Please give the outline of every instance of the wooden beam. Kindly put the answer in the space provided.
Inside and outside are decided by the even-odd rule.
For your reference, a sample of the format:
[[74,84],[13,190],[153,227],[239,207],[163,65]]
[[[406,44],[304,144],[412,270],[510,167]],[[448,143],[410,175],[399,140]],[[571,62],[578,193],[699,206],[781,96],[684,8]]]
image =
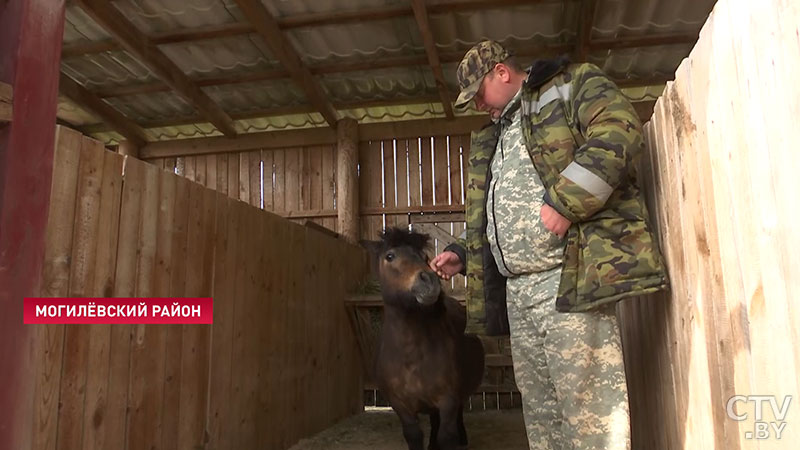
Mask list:
[[336,143],[336,134],[334,130],[328,127],[243,134],[234,139],[225,137],[217,137],[184,139],[149,143],[140,149],[140,157],[145,159],[210,154],[218,154],[245,151],[255,149],[269,149],[291,147],[301,145],[311,146],[320,145],[332,145]]
[[[23,298],[39,296],[48,234],[48,222],[54,159],[58,83],[61,44],[64,32],[65,0],[2,0],[0,5],[0,82],[13,86],[16,101],[12,112],[13,120],[0,128],[0,359],[3,369],[0,398],[0,449],[26,449],[52,447],[57,441],[57,429],[61,356],[52,353],[61,353],[59,326],[32,326],[23,324]],[[63,229],[66,224],[58,223],[57,227]],[[68,261],[58,263],[68,266]]]
[[337,125],[337,201],[337,228],[342,236],[350,243],[357,244],[360,236],[359,227],[359,194],[358,173],[359,147],[358,124],[354,119],[346,118],[339,121]]
[[85,108],[98,116],[113,129],[137,146],[142,146],[148,141],[147,134],[144,129],[105,102],[94,95],[82,86],[64,74],[62,73],[60,77],[59,89],[62,94],[67,97],[80,106]]
[[237,5],[262,37],[271,52],[289,72],[291,76],[303,89],[309,101],[322,115],[330,127],[335,127],[338,120],[338,114],[325,93],[322,87],[304,64],[291,44],[283,35],[275,18],[269,13],[260,0],[236,0]]
[[592,29],[597,6],[597,0],[582,0],[580,15],[579,29],[579,33],[575,51],[576,58],[578,62],[583,62],[587,61],[588,54],[590,47]]
[[111,35],[115,37],[124,48],[150,69],[192,105],[211,123],[227,136],[235,136],[236,132],[231,118],[202,91],[198,86],[191,82],[182,70],[174,63],[154,44],[145,36],[109,2],[102,0],[76,0],[83,10]]
[[[438,93],[413,97],[404,97],[393,99],[369,100],[363,101],[335,103],[334,107],[338,110],[389,106],[399,106],[424,103],[433,103],[439,101]],[[236,113],[232,113],[231,117],[235,120],[240,120],[296,114],[305,114],[315,112],[315,108],[309,105],[297,105],[253,110]],[[204,123],[205,121],[201,116],[188,116],[141,122],[140,125],[144,128],[156,128]],[[82,132],[88,134],[107,132],[112,130],[107,124],[101,123],[81,127]]]
[[452,119],[455,117],[450,94],[444,76],[438,52],[430,25],[425,0],[411,0],[412,7],[417,25],[422,38],[428,60],[429,65],[433,73],[442,104],[447,118]]
[[8,122],[12,120],[13,106],[13,90],[12,86],[6,83],[0,82],[0,122]]
[[[238,152],[256,149],[270,149],[300,146],[333,145],[337,142],[337,134],[327,127],[243,134],[234,139],[223,137],[207,137],[155,142],[150,142],[140,149],[140,157],[144,159]],[[488,122],[488,115],[458,117],[453,120],[445,119],[425,119],[396,122],[362,124],[357,128],[360,141],[392,139],[404,139],[418,137],[441,136],[470,133]]]

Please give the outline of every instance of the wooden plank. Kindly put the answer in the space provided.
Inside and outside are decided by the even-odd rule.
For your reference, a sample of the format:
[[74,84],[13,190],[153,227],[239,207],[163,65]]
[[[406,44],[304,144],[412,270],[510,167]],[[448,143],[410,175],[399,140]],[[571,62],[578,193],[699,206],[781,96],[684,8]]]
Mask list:
[[264,209],[268,211],[273,211],[274,209],[273,175],[274,171],[273,164],[273,151],[262,151],[261,156],[263,164],[262,190],[262,194]]
[[[115,273],[114,296],[121,297],[135,297],[137,281],[136,276],[138,261],[138,250],[140,243],[140,230],[142,222],[142,200],[147,164],[133,158],[126,158],[123,184],[117,257],[117,268]],[[127,415],[130,375],[131,345],[132,327],[128,325],[115,325],[111,330],[111,340],[109,349],[110,361],[108,385],[108,403],[105,424],[105,442],[108,447],[123,448],[127,441]]]
[[[326,147],[313,147],[305,149],[308,153],[309,164],[308,166],[310,202],[305,208],[317,210],[322,208],[323,200],[322,154],[326,149]],[[321,224],[322,222],[318,220],[315,222]]]
[[[321,147],[322,157],[321,176],[322,198],[321,209],[333,210],[334,208],[337,175],[337,148],[332,146]],[[337,231],[337,218],[323,218],[321,224],[326,228],[333,231]]]
[[207,182],[207,157],[209,156],[204,155],[194,156],[195,161],[194,176],[194,181],[202,186],[206,186]]
[[261,151],[256,151],[248,152],[249,162],[249,184],[250,182],[249,191],[250,197],[248,201],[250,205],[256,208],[261,208],[261,188],[262,184],[261,165],[262,161],[261,156]]
[[172,157],[167,157],[169,158],[164,158],[164,170],[170,173],[175,173],[176,163],[177,163],[176,158]]
[[239,178],[238,176],[239,185],[237,189],[239,194],[239,200],[249,204],[251,198],[250,191],[251,184],[250,181],[250,158],[249,153],[243,153],[245,152],[239,154]]
[[421,206],[421,165],[419,139],[407,139],[408,146],[409,182],[409,207]]
[[286,180],[285,157],[285,150],[273,150],[272,153],[274,169],[274,180],[273,197],[274,211],[279,212],[286,211]]
[[230,154],[228,157],[228,187],[227,189],[228,197],[237,200],[239,199],[239,185],[240,167],[239,169],[240,162],[240,158],[239,154]]
[[451,204],[464,204],[464,191],[461,184],[463,178],[461,168],[461,149],[460,136],[450,136],[448,145],[449,149],[449,166],[450,194]]
[[206,177],[205,186],[213,190],[217,190],[217,155],[206,155]]
[[[163,409],[164,383],[163,377],[166,354],[166,330],[162,326],[137,324],[132,326],[132,332],[130,362],[130,379],[128,401],[127,448],[151,448],[159,446],[162,434],[161,425],[161,416]],[[159,289],[167,288],[161,295],[168,296],[168,279],[162,273],[166,267],[156,258],[163,257],[163,250],[159,251],[160,246],[168,247],[171,240],[170,228],[174,219],[167,211],[174,208],[174,190],[171,197],[168,186],[162,196],[162,178],[176,178],[153,167],[145,167],[142,190],[141,219],[139,230],[139,247],[136,276],[135,296],[150,297],[156,295],[156,279],[158,275]],[[161,237],[161,232],[167,232],[165,236]]]
[[[99,226],[96,237],[97,241],[93,283],[90,295],[107,297],[112,295],[116,265],[117,249],[121,200],[123,158],[117,154],[101,151],[104,161],[102,183],[100,190]],[[103,423],[109,395],[108,386],[110,372],[109,357],[111,338],[111,325],[94,325],[89,327],[89,346],[88,353],[85,410],[83,421],[83,449],[106,449],[106,428]]]
[[442,104],[447,118],[454,119],[454,115],[450,92],[442,69],[442,65],[436,45],[435,39],[430,24],[428,9],[424,0],[411,0],[411,4],[419,31],[421,35],[426,55],[428,59],[428,64],[432,70]]
[[110,34],[131,54],[177,92],[191,105],[197,110],[202,113],[204,117],[225,135],[230,137],[237,136],[232,119],[199,88],[191,82],[184,72],[173,62],[154,44],[147,39],[120,11],[110,4],[101,0],[79,0],[78,4],[93,20]]
[[[394,149],[393,140],[385,140],[381,142],[381,150],[383,157],[383,174],[382,178],[384,189],[384,200],[383,204],[384,208],[391,208],[396,207],[395,196],[396,191],[395,180]],[[395,220],[395,216],[385,216],[384,220],[386,227],[393,227],[396,225]]]
[[328,128],[311,128],[313,129],[293,130],[243,134],[235,139],[224,137],[201,138],[185,139],[152,143],[140,148],[140,158],[147,159],[161,157],[194,155],[232,153],[257,149],[276,149],[306,145],[334,145],[336,141],[336,133]]
[[85,88],[64,74],[62,73],[60,78],[59,87],[60,92],[78,105],[87,109],[112,126],[114,130],[119,133],[138,147],[145,145],[149,138],[146,131],[133,121],[90,92]]
[[463,168],[462,175],[462,184],[464,187],[464,198],[466,201],[466,191],[467,189],[469,158],[471,142],[471,134],[461,135],[460,141],[462,154],[461,159]]
[[437,205],[450,204],[449,194],[450,190],[449,182],[450,178],[450,174],[448,164],[448,146],[446,137],[435,137],[433,145],[434,165],[433,169],[434,173],[434,203]]
[[[178,449],[192,449],[203,445],[206,414],[209,361],[209,344],[210,330],[208,325],[184,325],[182,330],[181,373],[179,404]],[[214,224],[214,193],[193,183],[189,189],[189,220],[187,233],[188,239],[185,294],[189,297],[206,297],[212,294],[211,290]]]
[[[59,430],[65,431],[67,438],[58,444],[67,447],[75,443],[86,447],[89,440],[93,443],[97,437],[87,425],[94,412],[98,391],[105,391],[107,381],[107,359],[98,361],[97,353],[107,354],[108,341],[98,340],[92,341],[92,326],[67,326],[65,341],[65,360],[62,369],[62,386],[70,390],[66,394],[62,391],[61,402],[64,408],[60,411]],[[101,143],[87,138],[81,138],[81,157],[77,196],[70,281],[70,296],[84,297],[93,295],[98,239],[102,182],[104,170],[104,148]],[[93,373],[86,371],[90,366],[99,373]],[[104,371],[106,378],[99,379]]]
[[[164,372],[164,390],[162,419],[161,448],[178,448],[179,427],[182,377],[183,339],[182,325],[166,325],[166,350]],[[188,254],[189,200],[189,189],[192,184],[186,178],[175,178],[175,208],[173,217],[171,249],[172,269],[170,276],[170,296],[186,297],[186,285]]]
[[301,178],[300,158],[302,151],[301,147],[294,148],[285,150],[284,155],[285,170],[284,175],[285,210],[288,211],[299,211],[301,204],[300,194]]
[[228,194],[228,161],[229,155],[216,155],[216,190],[221,193],[227,196]]
[[259,258],[255,269],[261,279],[256,289],[259,300],[252,312],[262,324],[257,331],[255,341],[260,349],[256,356],[259,379],[256,389],[256,396],[259,406],[255,416],[256,423],[263,425],[257,427],[257,438],[256,445],[261,448],[276,448],[279,440],[278,434],[273,422],[276,415],[281,413],[276,407],[278,394],[275,390],[276,381],[280,374],[281,369],[277,363],[277,357],[278,341],[283,337],[276,334],[277,325],[272,314],[275,309],[275,303],[281,300],[274,295],[275,286],[274,269],[281,261],[282,256],[275,253],[271,240],[275,229],[278,225],[276,217],[266,214],[258,214],[257,223],[259,238],[258,248]]
[[431,138],[427,137],[422,137],[420,143],[421,143],[420,147],[421,183],[422,206],[434,205],[434,178],[432,156]]
[[196,158],[198,158],[194,156],[184,157],[184,176],[191,181],[196,181]]
[[210,374],[208,427],[209,437],[208,448],[231,448],[232,438],[230,414],[234,408],[231,402],[232,356],[235,304],[235,284],[237,268],[237,246],[241,225],[234,213],[233,202],[222,193],[216,197],[217,207],[215,244],[214,303],[214,323],[211,330],[212,338]]

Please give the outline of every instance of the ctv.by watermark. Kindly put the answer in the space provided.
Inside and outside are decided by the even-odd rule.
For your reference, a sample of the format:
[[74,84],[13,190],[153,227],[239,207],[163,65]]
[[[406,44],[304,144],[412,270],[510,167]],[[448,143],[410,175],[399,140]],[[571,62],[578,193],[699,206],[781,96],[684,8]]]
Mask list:
[[[774,395],[736,395],[728,399],[726,409],[728,417],[736,421],[745,421],[749,419],[749,414],[746,412],[738,412],[736,407],[737,403],[744,404],[745,408],[747,403],[752,403],[754,408],[753,416],[754,422],[754,430],[745,432],[745,439],[749,439],[764,440],[773,438],[780,439],[787,425],[786,419],[793,396],[787,395],[782,398],[779,406],[778,397]],[[764,413],[767,408],[772,412],[771,417],[775,419],[767,421]]]

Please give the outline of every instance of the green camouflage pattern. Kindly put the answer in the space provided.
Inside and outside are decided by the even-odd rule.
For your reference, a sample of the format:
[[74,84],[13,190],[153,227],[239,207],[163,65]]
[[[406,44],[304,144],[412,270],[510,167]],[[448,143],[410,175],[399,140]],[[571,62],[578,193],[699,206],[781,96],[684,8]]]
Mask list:
[[480,42],[467,51],[457,69],[457,80],[460,91],[455,103],[455,107],[462,108],[470,102],[479,89],[481,82],[486,74],[494,68],[496,64],[502,62],[510,56],[508,52],[497,42],[490,40],[485,40]]
[[560,267],[552,270],[509,278],[507,284],[507,299],[515,382],[521,395],[524,418],[530,450],[581,449],[601,449],[630,450],[630,420],[626,380],[620,334],[613,303],[592,311],[568,314],[557,313],[552,306],[557,294],[561,273]]
[[[642,193],[638,185],[637,163],[644,150],[640,121],[633,107],[616,86],[599,68],[591,64],[572,64],[537,88],[524,85],[522,96],[522,132],[527,149],[554,208],[574,223],[568,231],[556,307],[561,312],[586,311],[626,297],[642,295],[665,289],[668,283],[661,254],[654,239]],[[472,134],[466,196],[466,239],[462,243],[466,252],[468,328],[470,332],[485,332],[486,316],[483,287],[485,246],[489,245],[486,233],[485,191],[489,165],[498,141],[499,124],[491,124]],[[574,161],[613,188],[610,196],[603,201],[560,173]],[[548,94],[558,92],[557,98]]]
[[487,235],[499,272],[506,277],[548,270],[561,265],[563,260],[564,241],[545,227],[538,213],[543,205],[544,187],[531,161],[523,141],[520,110],[519,106],[521,90],[503,110],[498,145],[490,164],[491,179],[487,199]]

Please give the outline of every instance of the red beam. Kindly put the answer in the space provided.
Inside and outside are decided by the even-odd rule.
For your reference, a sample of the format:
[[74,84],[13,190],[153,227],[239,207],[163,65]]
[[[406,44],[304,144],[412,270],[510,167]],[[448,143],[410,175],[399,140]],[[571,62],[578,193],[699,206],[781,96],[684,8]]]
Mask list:
[[22,324],[23,298],[38,293],[45,246],[45,233],[50,199],[60,58],[64,24],[65,0],[4,0],[0,5],[0,80],[13,86],[14,97],[12,122],[0,128],[0,359],[3,368],[0,384],[0,449],[16,449],[31,448],[33,415],[32,410],[34,382],[33,328]]

